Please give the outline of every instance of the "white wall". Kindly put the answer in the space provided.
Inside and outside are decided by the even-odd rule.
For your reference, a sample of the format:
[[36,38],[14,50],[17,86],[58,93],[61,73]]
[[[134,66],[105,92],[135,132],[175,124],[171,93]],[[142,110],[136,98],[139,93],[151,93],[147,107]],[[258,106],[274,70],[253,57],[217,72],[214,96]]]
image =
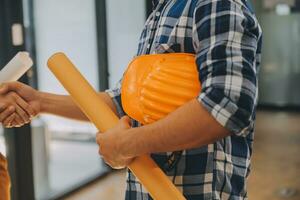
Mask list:
[[111,87],[115,86],[116,82],[121,78],[123,73],[127,66],[127,65],[136,53],[137,50],[139,37],[145,22],[145,0],[106,0],[107,10],[108,45],[109,67],[109,74],[110,72],[109,82]]

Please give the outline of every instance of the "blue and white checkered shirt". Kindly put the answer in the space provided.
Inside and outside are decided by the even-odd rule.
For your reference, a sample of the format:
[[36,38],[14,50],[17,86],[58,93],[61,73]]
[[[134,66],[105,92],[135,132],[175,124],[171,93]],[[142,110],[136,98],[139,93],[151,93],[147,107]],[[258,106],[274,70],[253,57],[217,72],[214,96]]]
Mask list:
[[[254,130],[255,111],[257,100],[257,75],[260,62],[262,32],[257,20],[247,0],[162,0],[153,2],[153,11],[146,22],[140,38],[137,55],[174,52],[195,53],[202,90],[197,99],[211,114],[220,124],[231,131],[232,135],[208,145],[175,153],[170,152],[150,155],[164,171],[188,200],[215,199],[247,199],[247,193],[246,180],[249,174]],[[129,170],[128,172],[126,200],[147,200],[151,198],[145,189]],[[117,87],[108,91],[118,108],[120,115],[124,115],[120,101],[120,82]]]

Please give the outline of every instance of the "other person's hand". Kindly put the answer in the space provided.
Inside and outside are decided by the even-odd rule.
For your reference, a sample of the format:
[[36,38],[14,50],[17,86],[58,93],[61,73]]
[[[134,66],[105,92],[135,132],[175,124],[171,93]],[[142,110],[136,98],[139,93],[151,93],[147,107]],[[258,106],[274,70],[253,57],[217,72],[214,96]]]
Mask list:
[[26,101],[25,101],[14,92],[8,92],[8,93],[4,95],[0,95],[0,121],[3,125],[3,126],[8,128],[13,126],[14,124],[14,127],[18,127],[30,122],[31,118],[35,115],[33,110]]
[[127,146],[123,139],[126,137],[126,131],[131,128],[130,122],[130,118],[127,116],[121,118],[118,124],[113,128],[109,130],[104,133],[97,133],[97,135],[96,140],[99,146],[99,153],[100,155],[108,165],[115,169],[120,169],[124,168],[130,164],[133,160],[135,158],[129,155],[128,155],[126,150]]
[[[3,107],[0,110],[0,122],[2,122],[5,127],[18,127],[23,125],[28,122],[40,112],[40,102],[38,92],[34,89],[26,85],[19,82],[11,82],[9,83],[5,83],[1,84],[0,89],[0,96],[2,99],[2,101],[0,97],[0,103],[3,103]],[[23,119],[21,122],[20,118]]]

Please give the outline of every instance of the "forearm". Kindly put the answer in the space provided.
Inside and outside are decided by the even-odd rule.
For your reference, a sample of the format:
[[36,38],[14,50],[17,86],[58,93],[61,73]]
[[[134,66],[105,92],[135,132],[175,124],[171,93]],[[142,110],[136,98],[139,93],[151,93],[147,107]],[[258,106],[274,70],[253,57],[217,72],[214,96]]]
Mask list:
[[[73,119],[84,121],[89,121],[87,117],[86,116],[75,103],[72,99],[71,96],[65,95],[59,95],[48,93],[43,92],[39,92],[40,99],[41,105],[41,113],[44,113],[56,115],[68,118]],[[108,94],[104,92],[100,92],[99,95],[102,100],[116,113],[117,113],[116,108],[112,100]]]
[[144,154],[173,151],[188,149],[199,147],[212,143],[231,134],[230,132],[218,123],[204,107],[196,100],[192,100],[164,118],[152,124],[128,130],[128,134],[127,141],[129,145],[128,150],[128,155],[137,156]]

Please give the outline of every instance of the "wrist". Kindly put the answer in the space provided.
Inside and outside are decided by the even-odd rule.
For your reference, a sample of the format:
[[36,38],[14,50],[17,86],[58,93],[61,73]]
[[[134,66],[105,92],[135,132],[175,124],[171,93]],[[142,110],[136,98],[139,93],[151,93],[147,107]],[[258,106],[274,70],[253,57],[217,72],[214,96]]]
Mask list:
[[43,113],[47,113],[49,109],[47,108],[49,107],[48,104],[49,106],[48,99],[48,93],[43,92],[39,91],[37,91],[38,102],[40,103],[40,112]]
[[123,143],[126,148],[125,153],[130,157],[135,157],[143,155],[148,154],[150,153],[149,146],[146,134],[148,134],[144,131],[148,130],[143,127],[138,127],[129,129],[128,130],[126,134],[126,137],[124,137]]
[[120,143],[123,148],[121,152],[123,152],[124,157],[129,158],[133,158],[139,156],[137,153],[136,148],[136,141],[134,139],[134,132],[131,130],[135,128],[129,128],[120,139]]

